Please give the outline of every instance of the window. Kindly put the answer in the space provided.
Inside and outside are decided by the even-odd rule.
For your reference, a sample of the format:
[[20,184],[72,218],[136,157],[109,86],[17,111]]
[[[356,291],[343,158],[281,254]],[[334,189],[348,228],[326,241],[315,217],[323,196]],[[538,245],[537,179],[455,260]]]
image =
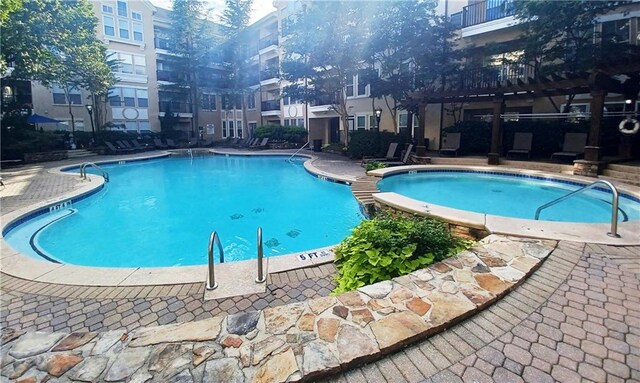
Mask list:
[[129,25],[127,20],[120,19],[118,20],[119,30],[119,37],[125,39],[129,39]]
[[629,43],[630,39],[630,30],[629,19],[624,19],[620,20],[616,20],[602,23],[602,38],[603,42],[610,43]]
[[127,6],[126,2],[122,1],[117,1],[117,11],[119,16],[126,17],[128,16]]
[[352,97],[354,94],[354,85],[353,81],[355,78],[355,76],[349,78],[346,80],[351,82],[347,82],[346,89],[346,96],[348,97]]
[[141,89],[125,87],[117,87],[112,89],[109,96],[109,104],[113,107],[133,107],[148,108],[148,89]]
[[133,56],[129,54],[119,54],[119,70],[121,73],[132,74],[134,73],[133,66]]
[[354,80],[355,83],[356,81],[358,85],[357,88],[357,96],[368,96],[368,85],[363,82],[360,78],[362,76],[358,75]]
[[365,130],[366,128],[366,116],[361,115],[356,117],[356,129],[359,130]]
[[105,16],[103,17],[104,29],[104,34],[108,36],[115,36],[115,30],[114,17]]
[[139,12],[132,11],[131,13],[131,17],[132,19],[141,21],[142,19],[142,14]]
[[226,138],[228,134],[227,131],[227,123],[226,121],[222,121],[222,137],[225,138]]
[[257,122],[250,122],[249,121],[248,126],[250,132],[254,132],[257,128]]
[[229,136],[232,137],[234,137],[235,134],[234,129],[234,122],[232,121],[228,121],[229,132]]
[[148,106],[148,90],[144,89],[136,89],[136,95],[138,106],[139,107],[143,108],[147,108]]
[[141,75],[145,75],[146,73],[146,58],[143,56],[133,56],[134,62],[134,70],[135,74]]
[[138,121],[139,126],[139,130],[142,131],[151,131],[149,121]]
[[250,109],[256,109],[256,107],[255,94],[249,94],[247,97],[247,108]]
[[103,3],[102,7],[102,11],[103,13],[112,14],[114,13],[113,7],[109,5],[104,5]]
[[237,132],[237,136],[238,138],[242,138],[242,122],[240,121],[236,121]]
[[[398,117],[398,127],[401,131],[401,129],[406,129],[408,126],[408,114],[405,110],[404,112],[399,112]],[[413,114],[413,123],[412,128],[415,129],[415,128],[418,124],[418,120],[417,115]]]
[[212,94],[202,94],[201,101],[201,106],[203,110],[209,110],[213,111],[216,110],[216,96]]
[[[62,104],[67,105],[67,98],[64,89],[60,86],[55,84],[52,86],[53,102],[55,104]],[[79,105],[82,103],[81,96],[81,92],[77,89],[73,88],[69,90],[69,100],[71,104]]]
[[142,24],[136,23],[132,23],[133,36],[133,40],[142,42],[143,40],[143,28]]

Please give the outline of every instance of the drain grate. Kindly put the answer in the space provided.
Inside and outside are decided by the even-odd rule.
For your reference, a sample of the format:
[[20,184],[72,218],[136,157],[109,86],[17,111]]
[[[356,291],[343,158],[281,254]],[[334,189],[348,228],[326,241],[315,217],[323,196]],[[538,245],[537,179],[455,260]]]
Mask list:
[[244,217],[242,214],[237,213],[232,215],[229,217],[233,220],[237,220],[240,219]]
[[295,238],[301,234],[301,231],[297,229],[294,229],[286,233],[286,235],[292,238]]
[[275,238],[272,238],[268,240],[264,243],[267,247],[271,248],[276,247],[281,243]]

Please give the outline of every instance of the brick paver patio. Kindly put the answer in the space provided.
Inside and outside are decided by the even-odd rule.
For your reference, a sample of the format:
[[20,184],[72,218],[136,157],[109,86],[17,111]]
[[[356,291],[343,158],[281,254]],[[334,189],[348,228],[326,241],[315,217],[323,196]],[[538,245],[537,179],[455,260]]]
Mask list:
[[[640,382],[640,247],[615,247],[562,241],[541,268],[520,287],[489,308],[439,334],[376,362],[337,375],[327,381],[351,382],[481,382],[485,381],[508,382],[579,382]],[[142,326],[204,319],[222,312],[230,313],[279,305],[328,294],[333,287],[331,276],[335,269],[330,265],[271,275],[267,293],[215,301],[202,301],[203,286],[199,284],[121,288],[96,287],[83,289],[62,285],[44,285],[0,274],[0,325],[3,329],[89,331],[123,328],[132,329]],[[72,189],[77,182],[72,178],[46,173],[46,168],[64,163],[51,163],[2,174],[7,185],[2,194],[2,209],[5,213],[46,198],[54,197]],[[358,164],[336,157],[328,157],[313,164],[327,173],[334,167],[343,174],[358,175]]]

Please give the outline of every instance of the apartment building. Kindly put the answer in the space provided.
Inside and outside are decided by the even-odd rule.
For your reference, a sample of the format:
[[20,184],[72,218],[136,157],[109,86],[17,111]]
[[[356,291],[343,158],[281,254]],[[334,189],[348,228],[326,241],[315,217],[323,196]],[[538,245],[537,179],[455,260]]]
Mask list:
[[[207,142],[231,138],[243,138],[251,135],[256,127],[266,124],[279,124],[287,126],[302,126],[309,130],[309,140],[320,139],[324,144],[344,141],[338,115],[331,107],[331,100],[320,100],[307,104],[281,95],[286,83],[280,79],[279,69],[283,54],[281,32],[289,17],[302,11],[304,1],[273,1],[277,10],[251,25],[239,38],[226,44],[240,44],[248,57],[247,71],[244,75],[249,86],[239,91],[219,86],[229,70],[220,57],[213,57],[200,82],[202,86],[199,105],[190,105],[185,97],[169,92],[166,86],[176,80],[171,58],[170,11],[153,6],[149,1],[105,0],[92,3],[99,22],[97,35],[120,62],[116,70],[118,80],[107,106],[107,120],[132,132],[160,131],[160,118],[169,112],[178,117],[178,126],[187,140],[201,132]],[[438,11],[448,15],[459,27],[458,43],[462,46],[476,46],[475,52],[467,60],[492,68],[494,78],[474,77],[480,81],[526,80],[532,75],[526,67],[502,65],[501,57],[487,54],[482,47],[489,43],[504,43],[517,40],[522,27],[513,15],[513,0],[486,0],[452,1],[440,0]],[[356,74],[345,90],[349,115],[349,130],[399,130],[408,126],[407,112],[398,110],[395,124],[383,100],[370,98],[370,87]],[[425,136],[428,140],[428,149],[436,150],[440,147],[442,129],[453,124],[456,119],[447,111],[457,107],[464,120],[486,119],[492,108],[490,101],[458,104],[431,104],[427,106]],[[57,86],[49,89],[32,82],[30,91],[24,84],[17,86],[12,97],[19,97],[34,108],[32,112],[63,121],[50,129],[69,129],[70,118],[64,95]],[[636,45],[640,45],[640,3],[635,3],[625,9],[602,17],[600,27],[603,34],[616,34],[620,40]],[[514,115],[553,112],[548,97],[507,101],[505,113]],[[90,131],[89,117],[85,107],[89,96],[81,90],[71,95],[77,130]],[[570,111],[589,113],[590,94],[577,95]],[[624,101],[621,94],[607,94],[606,104],[609,111],[620,110]],[[565,96],[555,96],[553,101],[560,106],[565,102]],[[375,116],[376,109],[382,110],[379,126]],[[501,55],[520,55],[517,49]],[[222,40],[221,28],[213,26]],[[194,112],[197,107],[198,121],[194,122]]]

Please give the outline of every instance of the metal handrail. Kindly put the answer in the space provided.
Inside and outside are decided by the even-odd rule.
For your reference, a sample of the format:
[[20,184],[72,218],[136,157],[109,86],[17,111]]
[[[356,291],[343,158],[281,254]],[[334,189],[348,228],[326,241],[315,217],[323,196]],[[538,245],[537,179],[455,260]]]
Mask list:
[[220,241],[219,236],[216,231],[213,231],[210,237],[208,248],[208,277],[206,285],[206,290],[213,290],[219,286],[215,280],[214,267],[214,242],[216,243],[221,254],[220,259],[220,263],[224,263],[224,253],[223,248]]
[[308,145],[310,144],[310,141],[308,141],[292,155],[286,160],[289,161],[294,157],[303,149]]
[[549,207],[565,200],[577,194],[593,188],[598,184],[602,184],[608,187],[612,192],[612,205],[611,228],[611,232],[607,233],[608,236],[616,238],[621,238],[617,233],[617,223],[619,195],[616,187],[611,182],[603,180],[599,180],[592,183],[572,192],[547,203],[538,208],[535,213],[535,220],[538,220],[541,211]]
[[257,259],[258,273],[257,277],[255,281],[257,283],[264,283],[266,280],[263,269],[263,249],[262,232],[262,228],[258,226],[257,233]]
[[109,182],[109,176],[107,172],[102,168],[96,164],[92,162],[86,162],[81,165],[80,170],[80,177],[85,179],[87,178],[86,167],[91,166],[101,171],[102,175],[105,180],[105,182]]

